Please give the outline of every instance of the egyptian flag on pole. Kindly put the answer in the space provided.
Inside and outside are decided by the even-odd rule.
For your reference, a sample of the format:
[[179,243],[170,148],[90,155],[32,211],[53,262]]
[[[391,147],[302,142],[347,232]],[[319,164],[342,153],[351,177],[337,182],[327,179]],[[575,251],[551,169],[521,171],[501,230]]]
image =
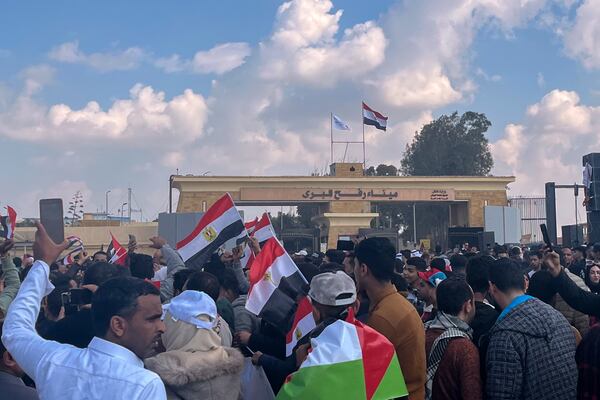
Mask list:
[[275,232],[270,219],[269,214],[265,212],[255,226],[255,229],[251,236],[256,238],[261,245],[272,237],[276,237]]
[[229,193],[227,193],[214,203],[201,218],[194,230],[185,238],[177,243],[176,247],[183,260],[189,265],[194,264],[200,265],[210,258],[213,252],[228,241],[246,235],[244,223]]
[[284,333],[290,330],[294,314],[296,310],[296,299],[298,295],[306,295],[308,283],[291,258],[277,239],[273,237],[267,241],[254,261],[250,270],[249,279],[251,285],[246,304],[246,309],[277,327]]
[[406,396],[408,392],[394,348],[391,342],[378,332],[354,319],[354,315],[351,311],[346,321],[338,320],[328,326],[316,337],[311,339],[311,350],[299,370],[289,376],[276,397],[277,400],[293,399],[297,400],[330,399],[384,400]]
[[286,336],[286,358],[292,354],[294,348],[300,339],[301,339],[314,329],[316,325],[312,312],[312,306],[307,296],[305,296],[298,304],[291,330],[290,330]]
[[256,228],[256,226],[259,220],[257,216],[254,220],[247,222],[244,223],[246,231],[250,237],[254,232]]
[[110,258],[108,262],[117,265],[126,266],[127,254],[127,249],[121,245],[113,234],[111,232],[111,242],[108,247],[107,252],[109,254]]
[[7,205],[7,216],[0,216],[0,222],[2,226],[3,231],[1,236],[8,240],[14,239],[14,235],[16,227],[17,214],[15,210],[11,207]]
[[362,106],[363,124],[367,125],[371,125],[380,130],[386,131],[388,117],[384,116],[380,113],[372,109],[367,105],[363,101]]

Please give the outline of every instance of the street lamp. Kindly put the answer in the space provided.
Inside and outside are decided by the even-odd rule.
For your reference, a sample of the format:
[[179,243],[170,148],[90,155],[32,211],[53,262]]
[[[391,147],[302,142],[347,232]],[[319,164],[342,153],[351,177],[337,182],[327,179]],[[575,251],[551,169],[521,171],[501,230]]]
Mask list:
[[111,191],[112,190],[107,190],[105,194],[105,201],[106,199],[105,205],[106,219],[108,220],[109,211],[108,210],[108,196]]
[[129,203],[125,202],[121,205],[120,214],[121,212],[120,224],[122,224],[123,220],[123,218],[124,206],[128,204]]

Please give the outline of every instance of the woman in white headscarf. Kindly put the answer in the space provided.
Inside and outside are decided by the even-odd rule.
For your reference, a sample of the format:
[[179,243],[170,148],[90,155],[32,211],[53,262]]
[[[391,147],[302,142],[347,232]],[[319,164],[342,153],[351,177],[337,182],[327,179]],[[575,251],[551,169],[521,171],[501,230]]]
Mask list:
[[222,346],[220,337],[217,331],[217,314],[215,302],[203,292],[191,291],[184,291],[165,306],[164,322],[167,327],[162,339],[166,352],[145,360],[146,367],[159,375],[165,384],[169,399],[237,400],[240,395],[240,377],[244,362],[243,357],[239,351],[233,348]]

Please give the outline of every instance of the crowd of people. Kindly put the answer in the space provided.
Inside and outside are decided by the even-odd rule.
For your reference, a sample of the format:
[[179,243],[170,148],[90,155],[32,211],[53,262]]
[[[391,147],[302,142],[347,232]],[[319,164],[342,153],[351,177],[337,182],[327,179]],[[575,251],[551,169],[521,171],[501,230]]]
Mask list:
[[[69,244],[53,242],[39,224],[32,255],[12,258],[10,239],[0,243],[2,278],[0,286],[0,392],[5,399],[238,399],[247,397],[247,368],[264,371],[265,393],[282,398],[311,398],[287,387],[292,376],[310,361],[311,365],[318,361],[311,355],[322,335],[335,342],[331,354],[353,344],[347,337],[329,337],[338,321],[348,321],[394,350],[402,374],[388,388],[364,393],[339,392],[338,399],[394,399],[405,389],[409,400],[436,399],[559,399],[600,399],[600,245],[565,248],[523,248],[498,245],[487,253],[468,246],[443,253],[405,250],[399,253],[387,238],[370,238],[357,241],[353,251],[329,250],[324,254],[301,251],[290,255],[307,282],[306,290],[316,327],[298,338],[291,352],[286,352],[289,332],[250,312],[245,306],[251,287],[247,271],[242,267],[243,249],[215,253],[201,268],[187,266],[176,250],[160,237],[150,238],[154,256],[139,253],[131,242],[125,265],[110,264],[108,253],[83,254],[71,265],[56,263]],[[252,237],[247,244],[260,255],[261,245]],[[365,376],[371,371],[365,360]]]

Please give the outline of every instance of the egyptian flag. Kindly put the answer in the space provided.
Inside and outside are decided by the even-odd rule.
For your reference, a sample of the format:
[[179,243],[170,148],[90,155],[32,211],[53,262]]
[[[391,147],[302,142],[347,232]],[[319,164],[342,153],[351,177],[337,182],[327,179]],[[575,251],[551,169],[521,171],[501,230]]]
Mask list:
[[294,348],[300,339],[304,337],[316,327],[316,324],[312,312],[312,306],[307,296],[305,296],[298,304],[291,330],[286,334],[286,357],[291,355]]
[[251,236],[254,232],[256,228],[256,226],[259,220],[257,216],[254,220],[247,222],[245,222],[245,228],[248,234],[249,235]]
[[250,270],[249,279],[251,285],[246,304],[246,309],[277,327],[284,333],[290,330],[296,309],[296,299],[298,295],[306,295],[308,283],[291,258],[277,239],[273,237],[267,241],[254,261]]
[[11,207],[7,205],[7,216],[0,216],[0,222],[3,229],[2,236],[8,240],[14,239],[14,235],[16,227],[17,214],[15,210]]
[[183,260],[188,265],[201,265],[210,258],[212,254],[221,246],[231,239],[240,238],[246,235],[244,223],[229,193],[227,193],[211,206],[201,218],[194,230],[185,238],[177,243],[176,247]]
[[255,229],[251,236],[256,238],[261,245],[265,242],[271,238],[276,236],[268,213],[265,212],[255,226]]
[[362,106],[363,120],[363,124],[373,126],[380,130],[386,131],[388,117],[384,116],[380,113],[372,109],[367,105],[363,101]]
[[62,260],[63,265],[67,266],[72,264],[76,262],[75,257],[77,254],[84,251],[84,245],[82,241],[79,237],[75,236],[70,236],[65,239],[69,242],[69,247],[75,246]]
[[242,258],[240,260],[241,265],[244,270],[250,269],[256,257],[250,246],[247,244],[245,244]]
[[311,349],[306,359],[295,373],[289,376],[277,395],[276,400],[350,399],[363,400],[384,400],[407,396],[408,392],[393,344],[380,333],[355,319],[352,311],[346,321],[338,320],[326,327],[318,336],[311,339]]
[[126,266],[127,254],[127,249],[122,246],[111,232],[111,242],[108,248],[108,254],[112,257],[109,259],[109,263],[115,264],[123,266]]

